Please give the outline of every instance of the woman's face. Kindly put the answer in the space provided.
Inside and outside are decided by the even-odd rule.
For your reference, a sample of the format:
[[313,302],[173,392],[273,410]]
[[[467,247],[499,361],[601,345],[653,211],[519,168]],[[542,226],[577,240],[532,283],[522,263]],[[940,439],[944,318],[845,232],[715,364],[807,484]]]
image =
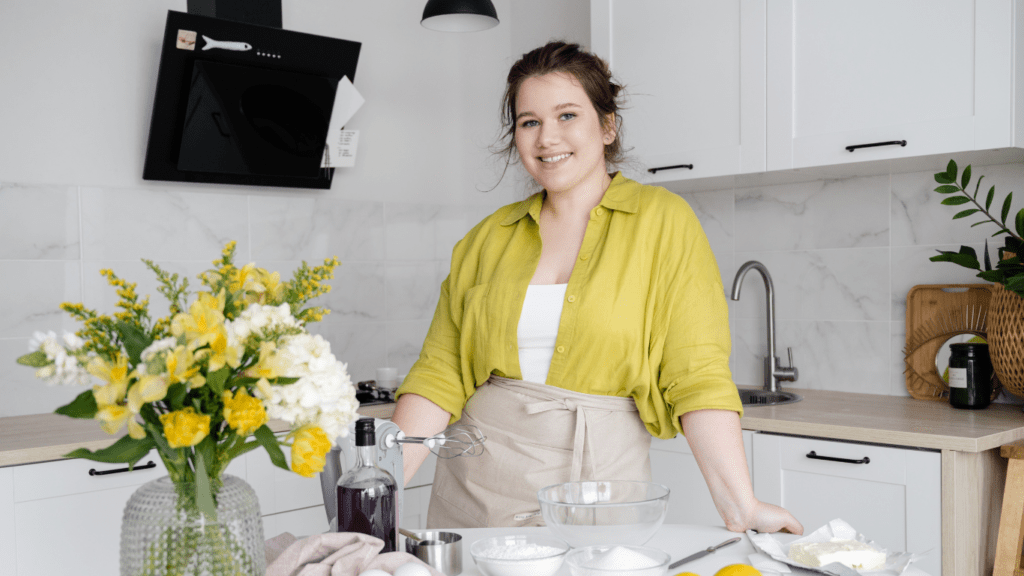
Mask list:
[[523,165],[532,177],[549,193],[567,192],[588,184],[603,185],[607,176],[603,146],[614,141],[614,129],[606,129],[583,87],[572,74],[557,72],[526,79],[520,87],[516,99],[516,116],[515,143]]

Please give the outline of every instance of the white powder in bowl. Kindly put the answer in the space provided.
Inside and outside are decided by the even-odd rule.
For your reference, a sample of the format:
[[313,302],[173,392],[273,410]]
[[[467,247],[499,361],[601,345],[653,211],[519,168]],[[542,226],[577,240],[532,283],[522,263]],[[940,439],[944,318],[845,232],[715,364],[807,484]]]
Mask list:
[[530,543],[528,544],[514,544],[496,545],[475,553],[474,559],[483,574],[490,576],[521,576],[525,575],[548,576],[552,575],[560,568],[564,558],[564,549]]
[[619,576],[659,576],[664,574],[663,562],[640,551],[628,547],[616,546],[606,550],[597,551],[592,557],[575,565],[570,563],[573,576],[606,576],[613,573]]

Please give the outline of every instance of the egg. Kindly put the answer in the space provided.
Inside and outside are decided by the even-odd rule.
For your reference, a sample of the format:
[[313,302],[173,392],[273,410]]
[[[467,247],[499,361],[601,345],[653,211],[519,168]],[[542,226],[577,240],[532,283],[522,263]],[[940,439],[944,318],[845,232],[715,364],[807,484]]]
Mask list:
[[394,573],[394,576],[431,576],[430,572],[424,565],[413,562],[409,562],[397,568]]
[[361,572],[358,576],[393,576],[385,571],[377,569],[372,569]]

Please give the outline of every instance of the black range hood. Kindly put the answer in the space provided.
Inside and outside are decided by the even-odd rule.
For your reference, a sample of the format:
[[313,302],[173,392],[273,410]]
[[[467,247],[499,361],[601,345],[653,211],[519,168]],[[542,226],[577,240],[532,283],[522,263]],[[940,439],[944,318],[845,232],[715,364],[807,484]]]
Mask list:
[[[361,43],[221,18],[169,11],[164,33],[154,106],[142,178],[152,180],[324,189],[330,188],[334,170],[320,168],[338,82],[344,77],[354,81]],[[273,22],[273,10],[263,22]]]

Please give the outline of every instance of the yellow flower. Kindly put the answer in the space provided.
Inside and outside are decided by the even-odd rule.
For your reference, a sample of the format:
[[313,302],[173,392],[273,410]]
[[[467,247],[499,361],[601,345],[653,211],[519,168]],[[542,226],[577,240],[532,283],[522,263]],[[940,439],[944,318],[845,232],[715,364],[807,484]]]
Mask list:
[[237,270],[236,268],[234,275],[230,280],[228,287],[232,293],[238,292],[247,288],[247,285],[255,274],[255,263],[250,263]]
[[210,343],[210,348],[204,352],[208,358],[209,364],[208,371],[212,372],[221,368],[226,364],[236,369],[240,364],[243,350],[240,346],[233,346],[229,344],[226,330],[220,330]]
[[132,386],[127,395],[129,410],[134,414],[139,414],[143,404],[162,400],[166,396],[169,384],[166,376],[162,375],[144,375]]
[[100,423],[101,428],[108,434],[115,434],[124,426],[126,422],[132,418],[132,414],[127,407],[116,404],[110,404],[99,409],[95,417]]
[[224,411],[224,417],[229,426],[234,429],[241,437],[246,437],[267,422],[267,415],[262,403],[259,399],[251,397],[243,387],[233,395],[230,391],[223,392]]
[[312,477],[323,470],[326,460],[326,454],[331,448],[331,444],[326,434],[321,428],[314,426],[305,426],[289,434],[293,437],[291,452],[291,469],[298,474],[305,477]]
[[220,332],[224,331],[224,319],[223,310],[225,302],[225,293],[223,289],[217,297],[207,293],[201,293],[198,299],[191,304],[189,312],[176,315],[172,321],[172,334],[177,337],[184,335],[189,347],[194,350],[212,341]]
[[168,376],[168,385],[180,382],[189,382],[189,390],[201,387],[205,384],[205,378],[200,372],[200,366],[195,363],[196,359],[192,351],[184,346],[177,346],[174,350],[169,352],[166,356],[165,363]]
[[276,354],[276,345],[271,342],[262,342],[260,346],[259,357],[256,365],[250,368],[245,371],[247,376],[258,378],[264,378],[270,380],[286,375],[287,371],[291,368],[291,364],[283,354]]
[[99,408],[118,403],[123,399],[127,391],[129,381],[128,358],[123,355],[119,354],[112,365],[101,357],[96,357],[87,365],[87,372],[104,381],[108,384],[93,386],[94,397]]
[[184,409],[160,415],[160,420],[163,426],[164,434],[171,448],[177,448],[193,446],[202,441],[209,433],[211,416],[196,413],[194,407],[186,407]]

